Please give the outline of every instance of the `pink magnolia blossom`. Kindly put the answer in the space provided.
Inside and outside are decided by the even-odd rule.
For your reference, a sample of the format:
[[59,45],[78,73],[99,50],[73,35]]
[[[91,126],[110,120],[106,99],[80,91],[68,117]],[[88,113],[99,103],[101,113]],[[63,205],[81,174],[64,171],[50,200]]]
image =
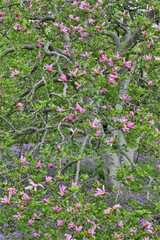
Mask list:
[[40,238],[41,236],[40,231],[39,229],[38,233],[36,233],[32,234],[36,237]]
[[69,17],[71,20],[75,20],[74,19],[73,15],[69,15]]
[[145,36],[147,36],[147,34],[146,30],[141,32],[143,33],[142,34]]
[[50,168],[54,168],[54,167],[52,163],[48,164]]
[[5,12],[0,12],[0,16],[4,16]]
[[91,127],[93,128],[97,127],[95,126],[101,121],[97,119],[97,118],[95,119],[94,120],[92,125],[90,121],[89,122]]
[[25,190],[31,190],[33,187],[35,191],[37,191],[37,187],[40,186],[43,188],[44,187],[40,184],[37,184],[33,182],[33,181],[29,179],[30,185],[26,187],[25,186]]
[[115,57],[118,61],[121,57],[121,56],[118,52],[115,56]]
[[53,67],[52,63],[51,65],[46,64],[45,67],[49,72],[51,72]]
[[87,219],[88,223],[94,224],[93,225],[94,229],[98,228],[99,229],[101,228],[97,225],[99,224],[96,224],[93,220]]
[[63,194],[67,191],[65,189],[67,188],[63,185],[62,184],[59,188],[60,190],[60,195],[63,197],[67,195]]
[[113,83],[113,85],[117,84],[119,83],[115,82],[115,78],[116,79],[119,77],[117,76],[118,74],[119,73],[115,72],[111,74],[109,74],[110,79],[109,77],[108,85],[109,84]]
[[13,27],[16,31],[17,30],[21,31],[23,29],[21,28],[19,23],[18,23]]
[[37,219],[35,220],[40,219],[40,217],[42,214],[43,213],[38,214],[40,215],[38,216],[35,212],[34,215],[33,219]]
[[127,101],[128,99],[129,101],[131,97],[128,95],[127,95],[121,100]]
[[62,220],[57,220],[58,227],[61,227],[62,226],[64,221]]
[[115,139],[115,135],[114,137],[110,137],[107,141],[106,139],[105,142],[109,143],[111,147],[113,144]]
[[28,222],[29,226],[31,226],[34,222],[34,220],[33,219],[29,219]]
[[108,62],[109,61],[106,54],[104,55],[102,55],[102,59],[100,59],[100,62]]
[[105,23],[104,21],[101,25],[102,28],[105,24]]
[[84,38],[88,37],[87,36],[87,32],[84,32],[84,33],[80,35]]
[[68,229],[69,228],[76,228],[76,225],[71,221],[70,221]]
[[111,208],[107,208],[109,209],[105,209],[104,212],[105,215],[110,215]]
[[14,72],[13,70],[10,77],[13,77],[14,78],[19,75],[19,71],[17,71],[16,68]]
[[83,86],[77,82],[74,82],[77,87],[77,88],[81,88]]
[[81,226],[77,227],[76,225],[76,232],[79,233],[81,232],[79,231],[81,231],[83,227]]
[[77,186],[77,182],[72,182],[72,186],[75,187]]
[[22,155],[21,156],[21,163],[24,164],[31,164],[25,160],[27,159]]
[[86,110],[80,106],[78,102],[76,104],[75,111],[81,113],[79,114],[83,114]]
[[79,67],[79,63],[77,62],[75,62],[75,67],[78,68]]
[[92,70],[95,71],[90,73],[94,73],[94,72],[98,74],[100,69],[101,69],[101,68],[100,64],[97,68],[92,68]]
[[17,190],[15,188],[11,187],[7,189],[9,192],[9,194],[13,195],[11,194],[15,195]]
[[95,178],[94,180],[95,182],[97,186],[98,184],[98,182]]
[[6,194],[4,198],[0,198],[2,204],[3,203],[10,204],[10,199],[12,194],[10,193],[9,192],[9,197],[7,198]]
[[76,115],[71,115],[73,116],[67,116],[66,119],[69,119],[67,120],[71,121],[76,118]]
[[85,57],[85,58],[89,58],[89,56],[93,53],[91,52],[84,52],[86,53],[81,55]]
[[102,87],[100,91],[100,93],[104,93],[109,91],[106,89],[106,88]]
[[158,61],[160,61],[160,57],[156,57],[155,55],[155,60]]
[[151,81],[149,81],[148,84],[148,86],[152,87],[153,86],[153,82]]
[[81,208],[80,207],[83,205],[80,203],[76,204],[76,206],[77,210]]
[[82,9],[87,10],[88,8],[86,7],[90,4],[86,3],[86,1],[82,1],[79,8]]
[[96,134],[99,138],[101,135],[101,130],[97,130]]
[[115,231],[114,233],[118,240],[122,240],[124,239],[120,238],[122,234],[122,232],[119,236]]
[[131,116],[134,118],[135,116],[134,117],[134,112],[132,111],[130,111]]
[[129,128],[125,125],[127,124],[123,124],[122,129],[124,131],[125,131],[129,132]]
[[116,224],[118,225],[116,226],[122,227],[124,224],[122,220]]
[[21,212],[22,211],[27,208],[22,205],[20,207]]
[[90,233],[92,237],[95,238],[94,233],[95,235],[95,230],[94,232],[95,228],[93,227],[91,228],[87,231],[88,236]]
[[16,108],[18,108],[21,107],[19,108],[23,107],[23,104],[19,102],[19,103],[16,104]]
[[151,60],[152,58],[152,56],[150,54],[143,57],[147,59],[147,60]]
[[77,70],[77,67],[75,71],[69,71],[71,72],[67,75],[70,75],[71,77],[71,75],[75,77],[76,77],[78,69]]
[[8,183],[6,181],[4,184],[4,187],[6,187]]
[[59,208],[56,204],[56,207],[52,207],[52,208],[55,212],[56,213],[60,212],[62,209],[63,208]]
[[136,123],[133,122],[133,124],[130,120],[127,124],[127,127],[130,129],[135,127],[132,126]]
[[127,67],[129,70],[135,63],[131,61],[125,62],[125,59],[123,57],[123,65]]
[[113,74],[109,74],[110,78],[115,79],[119,78],[118,77],[117,75],[119,74],[116,72],[111,73]]
[[152,120],[150,121],[149,122],[152,127],[154,124],[154,120]]
[[146,229],[152,229],[152,223],[151,223],[147,221],[143,222],[143,228]]
[[115,210],[119,208],[120,208],[122,207],[118,204],[117,204],[112,207],[114,211]]
[[81,35],[82,30],[83,32],[83,27],[80,26],[80,23],[78,26],[74,27],[74,30],[78,31]]
[[109,106],[106,106],[106,110],[113,108],[111,105],[107,105]]
[[[72,235],[66,234],[65,233],[66,238],[63,240],[71,240],[72,239]],[[73,5],[73,4],[72,3],[72,5]]]
[[77,21],[79,21],[79,17],[75,17],[75,21],[79,22]]
[[61,32],[65,34],[66,35],[70,34],[68,32],[68,28],[65,26],[61,28]]
[[52,177],[48,176],[50,177],[46,176],[45,175],[46,179],[46,183],[51,182],[52,182]]
[[149,229],[148,228],[147,232],[152,235],[158,230],[153,231]]
[[59,81],[66,82],[68,81],[66,75],[62,74],[60,78],[59,80],[58,78]]
[[40,168],[38,169],[42,168],[42,165],[40,161],[37,163],[37,168]]
[[60,108],[58,105],[57,110],[58,112],[62,112],[63,110],[63,108]]
[[134,181],[134,179],[133,175],[131,175],[125,178],[130,181]]
[[157,128],[155,129],[158,134],[160,134],[160,130]]
[[22,199],[29,201],[30,199],[30,197],[25,193],[24,192]]
[[94,195],[96,196],[99,195],[105,195],[105,188],[103,184],[102,190],[103,189],[102,191],[100,188],[97,188],[97,190]]
[[134,232],[135,233],[138,231],[136,229],[130,229],[131,236]]
[[151,114],[149,113],[146,114],[147,117],[151,117]]
[[73,208],[72,205],[70,208],[72,216],[73,215],[76,213]]
[[59,145],[57,145],[57,148],[60,153],[61,150],[61,146]]
[[18,212],[17,211],[17,215],[13,215],[13,217],[18,218],[18,220],[22,218],[24,218],[24,216],[20,216],[22,215]]
[[89,24],[91,24],[95,22],[97,20],[92,19],[89,19]]

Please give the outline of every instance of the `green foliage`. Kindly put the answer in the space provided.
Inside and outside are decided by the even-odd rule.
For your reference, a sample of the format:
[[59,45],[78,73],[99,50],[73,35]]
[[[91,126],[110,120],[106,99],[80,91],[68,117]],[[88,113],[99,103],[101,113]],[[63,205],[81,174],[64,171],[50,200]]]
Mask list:
[[[129,149],[138,149],[138,152],[145,152],[157,156],[159,152],[159,95],[160,91],[159,60],[160,55],[159,26],[159,6],[158,1],[128,1],[124,0],[114,1],[73,1],[57,0],[51,1],[45,0],[33,1],[8,1],[2,0],[0,4],[1,41],[0,52],[0,146],[0,173],[1,179],[0,186],[2,207],[0,224],[4,226],[7,222],[10,228],[5,228],[4,234],[8,234],[16,222],[16,229],[22,233],[22,239],[37,237],[40,229],[42,239],[68,239],[65,233],[70,232],[72,239],[110,239],[144,239],[148,238],[158,239],[157,235],[159,230],[158,224],[154,219],[160,209],[159,202],[159,168],[152,165],[152,157],[146,164],[134,163],[132,158],[130,166],[124,164],[118,171],[116,176],[126,189],[126,194],[137,194],[141,191],[145,199],[144,206],[135,198],[127,199],[133,209],[123,207],[114,210],[113,205],[117,205],[120,189],[114,186],[113,196],[103,190],[103,181],[112,173],[110,168],[105,176],[103,168],[103,159],[96,156],[106,152],[115,153],[122,157],[124,152],[129,154]],[[91,168],[92,163],[85,164],[78,170],[78,164],[83,162],[88,158],[94,159],[97,164],[95,168],[98,180],[87,192],[87,185],[90,177],[95,177]],[[23,143],[33,144],[33,148],[26,152],[26,156],[15,156],[10,151],[10,147],[15,145],[23,147]],[[81,176],[76,187],[73,178],[75,174]],[[9,188],[14,188],[16,192],[9,197]],[[56,213],[53,208],[57,205],[61,209],[60,213]],[[107,126],[105,135],[102,129],[103,121]],[[63,220],[62,226],[58,226],[57,220]],[[109,215],[103,212],[110,207]],[[25,193],[29,196],[30,200],[25,200]],[[30,219],[34,219],[33,225],[28,223]],[[37,220],[34,213],[41,214]],[[77,225],[70,228],[71,221]],[[112,198],[112,206],[107,199]],[[49,175],[53,179],[47,182]],[[78,226],[82,226],[82,230],[77,230]],[[66,189],[59,189],[64,184]],[[42,154],[40,158],[35,154]],[[37,184],[37,191],[33,186]],[[97,190],[101,193],[96,196]],[[80,209],[76,206],[81,203]],[[54,166],[48,167],[52,162]]]

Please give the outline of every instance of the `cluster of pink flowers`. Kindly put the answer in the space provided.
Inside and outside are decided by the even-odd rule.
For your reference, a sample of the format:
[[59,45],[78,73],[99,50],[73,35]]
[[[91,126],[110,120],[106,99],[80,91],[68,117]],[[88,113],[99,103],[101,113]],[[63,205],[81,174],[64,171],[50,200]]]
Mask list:
[[109,74],[109,79],[108,84],[112,84],[111,83],[114,85],[117,84],[115,85],[119,84],[114,80],[118,78],[118,73],[116,72],[111,73],[113,74]]
[[125,62],[125,59],[123,59],[123,65],[126,66],[129,70],[135,63],[136,62],[129,61]]
[[75,111],[81,113],[79,114],[84,114],[82,113],[86,112],[86,110],[80,106],[78,102],[76,104]]
[[50,73],[53,69],[53,65],[52,64],[50,65],[46,64],[45,67]]
[[58,188],[60,189],[60,193],[61,197],[62,197],[66,196],[65,192],[66,194],[66,187],[63,185],[62,185]]
[[16,104],[16,108],[18,108],[22,111],[24,111],[23,106],[25,105],[23,104],[19,102],[19,103]]
[[21,28],[19,23],[17,23],[13,28],[16,30],[21,31],[23,29]]
[[58,78],[59,81],[66,82],[68,81],[66,75],[62,74],[60,78],[59,80]]
[[87,118],[86,122],[90,122],[89,123],[92,128],[96,128],[97,126],[96,125],[101,121],[97,119],[97,118],[93,120],[93,123],[90,123],[92,122],[88,119]]
[[10,77],[13,77],[14,78],[19,75],[19,71],[17,71],[16,68],[14,72],[13,70]]
[[69,119],[67,120],[71,121],[76,118],[76,115],[70,115],[72,116],[67,116],[66,119]]
[[104,141],[107,142],[111,147],[113,145],[115,138],[115,134],[114,137],[111,137],[108,139]]

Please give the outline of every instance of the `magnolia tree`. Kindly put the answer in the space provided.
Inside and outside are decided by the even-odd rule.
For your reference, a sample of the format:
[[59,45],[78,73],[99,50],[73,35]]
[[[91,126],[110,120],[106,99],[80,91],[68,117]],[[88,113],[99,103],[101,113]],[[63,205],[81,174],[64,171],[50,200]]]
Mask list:
[[[130,172],[129,181],[135,180],[131,172],[139,173],[139,169],[133,160],[134,152],[143,152],[157,156],[159,152],[159,106],[160,80],[159,69],[160,54],[159,35],[160,31],[159,16],[160,4],[156,1],[95,0],[85,1],[59,0],[49,1],[45,0],[9,1],[2,1],[0,7],[0,19],[1,25],[0,30],[1,38],[0,59],[1,63],[0,76],[0,89],[1,93],[0,104],[1,109],[0,116],[0,129],[1,149],[14,144],[33,143],[33,148],[27,156],[22,155],[21,159],[15,159],[15,164],[10,170],[3,165],[2,175],[8,174],[12,179],[12,188],[8,188],[6,181],[3,187],[9,190],[8,195],[1,199],[2,203],[9,204],[13,201],[16,206],[25,209],[27,205],[34,210],[34,204],[41,205],[41,195],[37,194],[34,201],[30,204],[30,198],[35,196],[34,190],[39,187],[43,193],[52,192],[56,184],[61,180],[66,180],[66,176],[62,174],[61,159],[66,157],[70,162],[65,169],[72,164],[76,164],[75,180],[70,188],[71,194],[65,192],[67,188],[60,184],[60,193],[56,190],[60,197],[66,198],[63,207],[67,206],[70,194],[76,201],[79,189],[76,185],[86,177],[80,178],[79,174],[82,159],[89,155],[102,162],[106,188],[108,192],[118,189],[122,192],[127,182],[122,180],[123,171],[117,176],[117,167],[123,166],[124,171]],[[47,176],[46,170],[42,169],[42,163],[33,158],[32,152],[40,151],[47,156],[51,150],[58,162],[54,183],[51,176]],[[79,235],[83,227],[82,221],[79,227],[70,222],[70,228],[76,229],[77,239],[84,237],[92,238],[98,225],[85,214],[84,220],[94,226]],[[43,202],[48,204],[42,208],[42,213],[56,220],[59,228],[70,219],[60,220],[50,214],[49,205],[49,198],[44,198]],[[144,170],[144,174],[155,186],[157,192],[157,183],[152,175],[152,171]],[[23,175],[28,180],[28,186],[24,188],[21,183],[16,181],[15,176],[19,179]],[[58,230],[45,235],[46,239],[53,237],[61,238]],[[106,195],[104,185],[102,190],[99,187],[95,195]],[[26,218],[17,211],[14,217],[23,220],[23,226]],[[40,217],[35,215],[32,220],[29,214],[29,227]],[[148,221],[143,228],[149,230],[154,234]],[[93,212],[91,206],[85,205],[84,211]],[[66,207],[67,214],[75,214],[73,208],[70,210]],[[53,210],[57,213],[62,210],[56,205]],[[45,166],[54,167],[52,162],[47,161]],[[120,215],[117,211],[116,219],[111,220],[114,224]],[[56,194],[52,193],[53,202],[56,202]],[[104,209],[109,217],[111,209]],[[40,229],[34,236],[41,237]],[[112,237],[120,239],[121,235],[116,234]],[[114,206],[112,210],[119,209],[121,206]],[[118,225],[122,227],[123,221]],[[65,212],[61,215],[65,218]],[[13,185],[18,187],[13,189]]]

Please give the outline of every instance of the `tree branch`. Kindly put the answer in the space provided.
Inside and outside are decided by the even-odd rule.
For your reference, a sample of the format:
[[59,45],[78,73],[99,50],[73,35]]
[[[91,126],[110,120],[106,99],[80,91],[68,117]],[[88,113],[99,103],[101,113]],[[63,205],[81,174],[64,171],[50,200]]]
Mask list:
[[1,60],[5,57],[4,56],[10,53],[13,53],[14,52],[19,48],[30,50],[34,50],[36,46],[37,45],[23,44],[21,45],[19,45],[15,47],[9,48],[4,51],[2,56],[0,56],[0,60]]

